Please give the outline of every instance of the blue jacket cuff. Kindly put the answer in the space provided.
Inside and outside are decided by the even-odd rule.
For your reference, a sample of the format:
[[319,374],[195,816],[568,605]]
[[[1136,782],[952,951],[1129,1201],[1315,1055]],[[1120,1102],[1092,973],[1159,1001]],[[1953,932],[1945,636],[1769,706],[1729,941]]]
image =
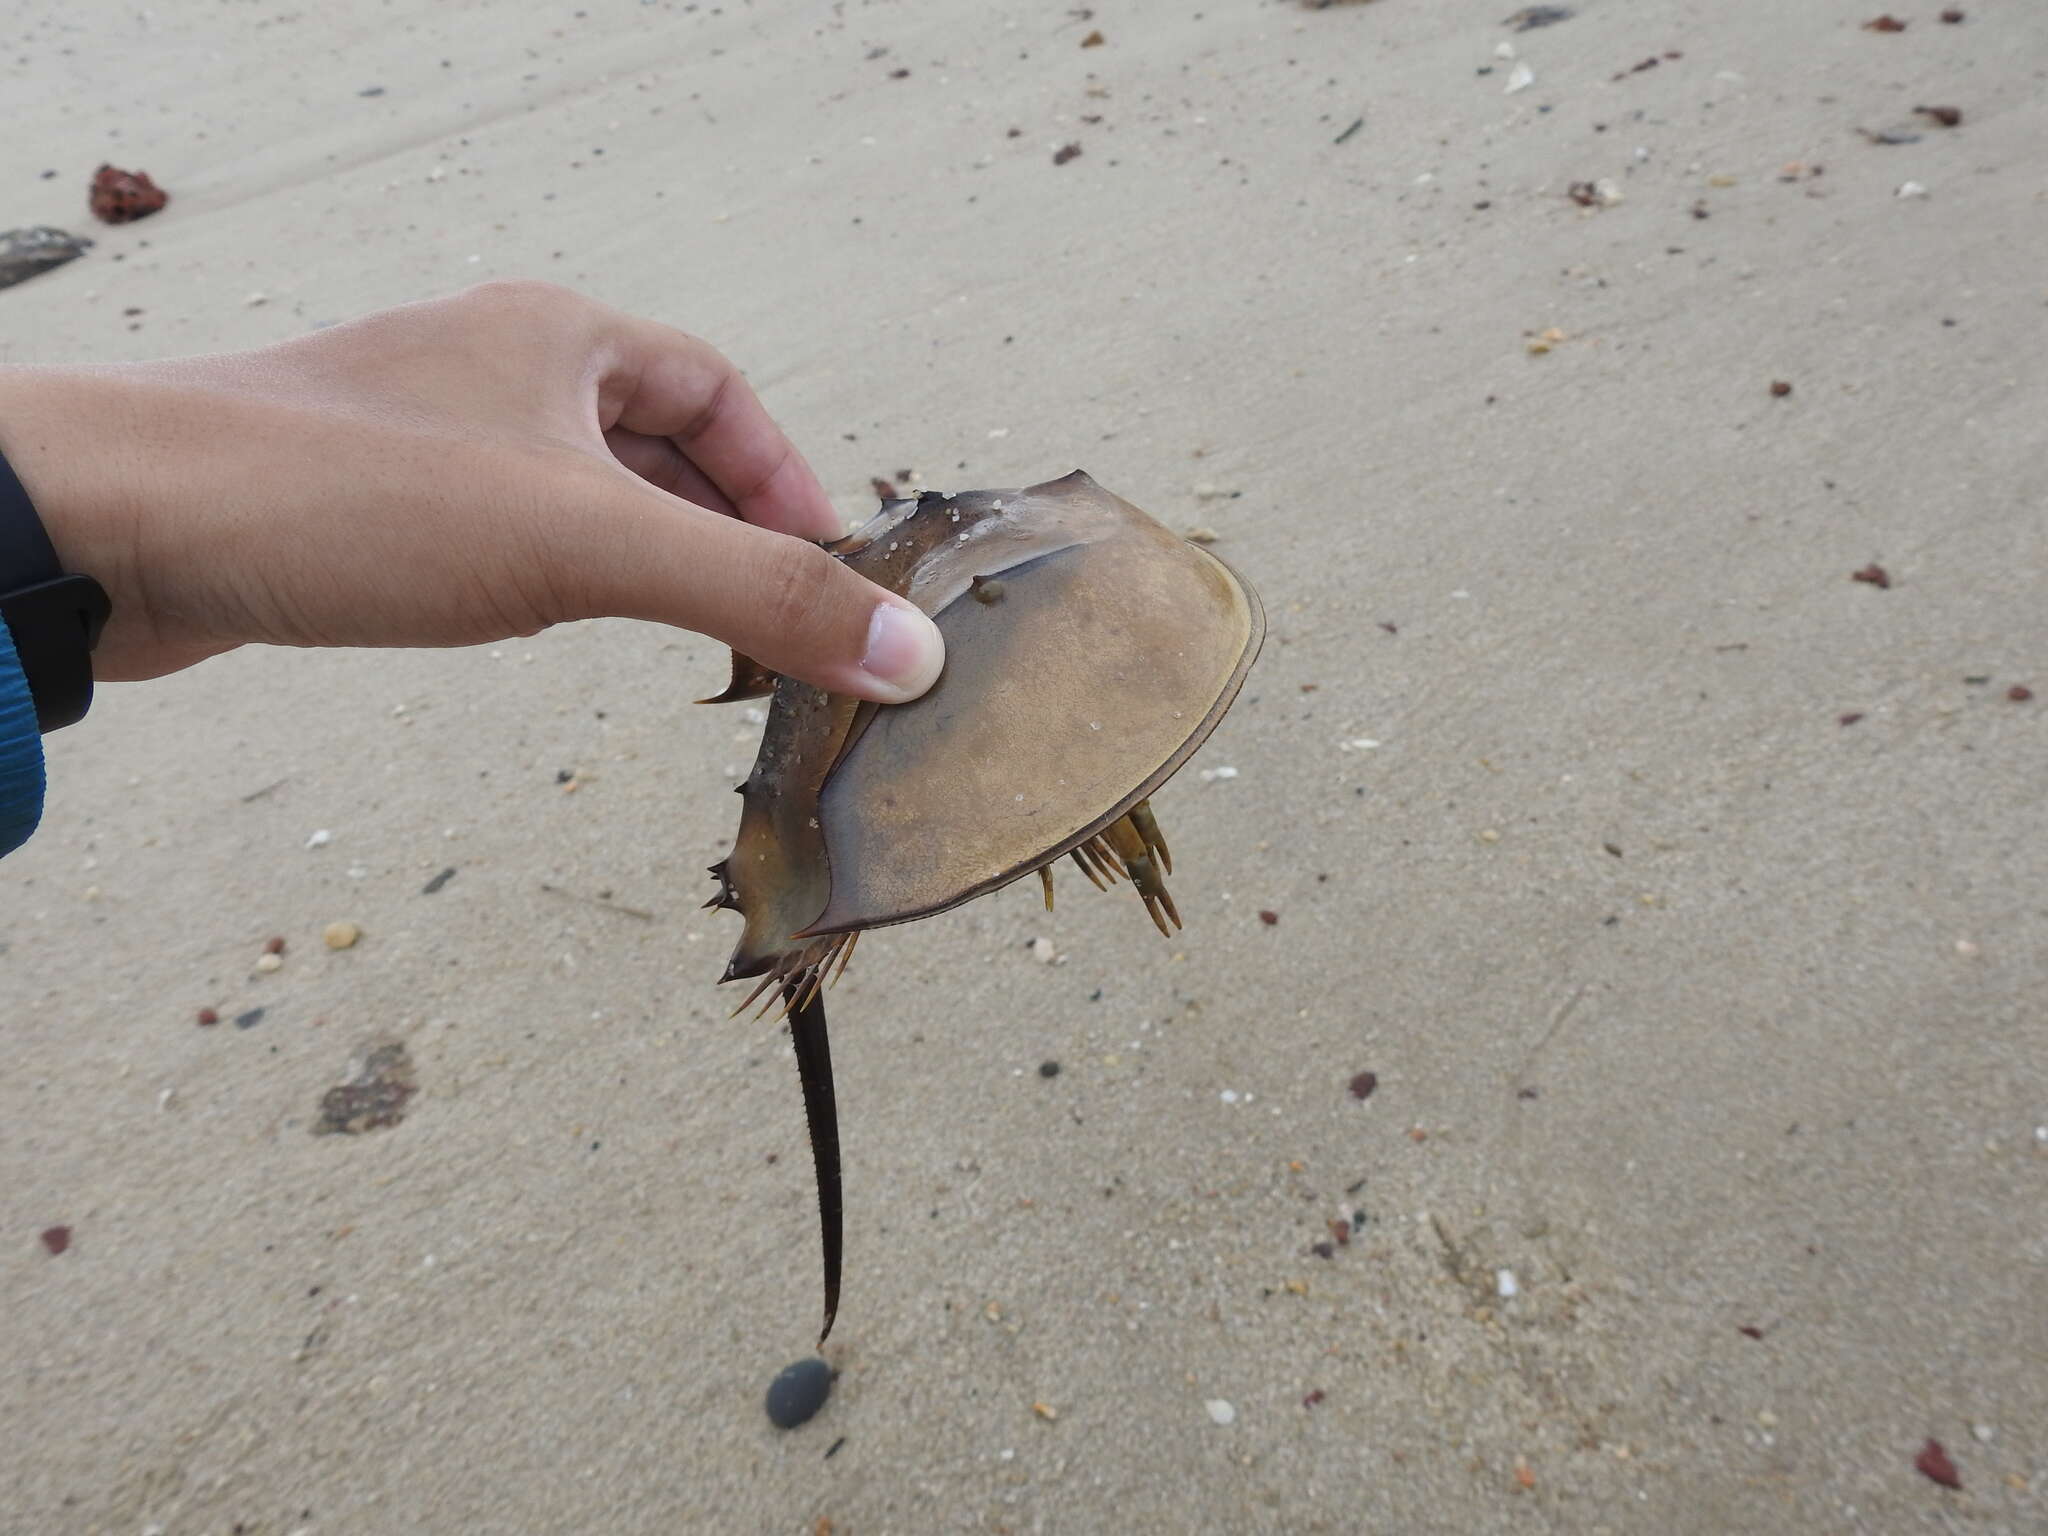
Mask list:
[[27,841],[39,823],[45,796],[45,765],[33,699],[5,622],[0,619],[0,856],[6,855]]

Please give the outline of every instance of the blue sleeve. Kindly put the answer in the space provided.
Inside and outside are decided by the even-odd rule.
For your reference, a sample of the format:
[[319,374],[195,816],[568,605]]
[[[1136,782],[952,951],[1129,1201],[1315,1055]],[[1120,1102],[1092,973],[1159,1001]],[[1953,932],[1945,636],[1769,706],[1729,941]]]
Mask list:
[[0,856],[6,855],[28,840],[40,821],[45,791],[45,767],[33,700],[5,621],[0,619]]

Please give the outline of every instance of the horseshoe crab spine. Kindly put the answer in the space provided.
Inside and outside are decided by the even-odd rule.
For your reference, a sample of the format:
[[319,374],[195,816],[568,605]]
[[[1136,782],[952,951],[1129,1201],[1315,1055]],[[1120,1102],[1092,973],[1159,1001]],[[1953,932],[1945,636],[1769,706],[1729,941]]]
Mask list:
[[803,977],[784,978],[782,988],[799,1074],[812,1153],[819,1208],[824,1274],[824,1318],[818,1342],[821,1347],[832,1330],[839,1302],[843,1252],[843,1213],[837,1112],[825,1009],[815,976],[806,996]]

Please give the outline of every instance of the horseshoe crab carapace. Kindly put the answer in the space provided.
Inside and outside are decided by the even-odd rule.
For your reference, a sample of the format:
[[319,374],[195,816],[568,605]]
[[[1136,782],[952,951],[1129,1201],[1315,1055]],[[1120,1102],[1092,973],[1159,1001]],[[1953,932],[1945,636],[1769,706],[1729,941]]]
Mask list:
[[785,1009],[799,1068],[818,1185],[824,1266],[824,1341],[837,1312],[842,1246],[837,1122],[822,990],[846,965],[862,930],[933,915],[1036,872],[1052,907],[1051,865],[1069,855],[1098,889],[1128,878],[1163,934],[1181,923],[1163,880],[1173,867],[1148,799],[1203,743],[1236,696],[1263,640],[1263,614],[1255,593],[1230,567],[1079,473],[1022,490],[935,493],[886,502],[868,524],[825,547],[857,572],[909,599],[934,618],[947,644],[947,665],[931,691],[906,705],[880,706],[777,676],[735,653],[731,686],[709,703],[773,695],[732,854],[711,869],[720,889],[707,905],[739,911],[746,926],[722,979],[757,981],[746,1001]]

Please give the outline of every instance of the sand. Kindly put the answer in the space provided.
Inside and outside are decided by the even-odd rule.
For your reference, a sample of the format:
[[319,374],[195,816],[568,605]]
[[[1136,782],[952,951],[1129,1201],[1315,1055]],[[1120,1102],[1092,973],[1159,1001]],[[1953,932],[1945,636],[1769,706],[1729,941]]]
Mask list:
[[[944,487],[1022,485],[1079,467],[1178,527],[1206,526],[1265,597],[1272,633],[1240,707],[1155,803],[1176,851],[1184,936],[1160,941],[1135,900],[1067,883],[1052,920],[1028,885],[867,941],[833,1001],[850,1217],[835,1396],[808,1426],[772,1429],[761,1393],[812,1341],[820,1302],[811,1177],[787,1044],[713,985],[737,924],[701,910],[758,726],[688,702],[722,682],[723,653],[700,637],[605,621],[459,654],[242,652],[157,684],[105,687],[89,720],[51,740],[47,822],[0,884],[0,1529],[29,1533],[546,1532],[2031,1532],[2048,1526],[2048,158],[2048,10],[2013,0],[1907,7],[1905,33],[1865,31],[1876,0],[1585,0],[1571,21],[1515,34],[1507,0],[1056,5],[129,5],[77,0],[9,24],[0,224],[86,225],[83,189],[101,159],[151,173],[171,206],[0,297],[0,362],[139,358],[255,344],[498,274],[549,277],[706,335],[739,360],[850,513],[899,468]],[[398,1126],[316,1136],[323,1095],[381,1043],[403,1043],[419,1086]],[[1965,115],[1909,144],[1868,142],[1931,103]],[[1948,1448],[1959,1491],[1914,1470],[1929,1437]],[[1580,207],[1567,188],[1606,177],[1625,200]],[[1363,1225],[1327,1260],[1310,1247],[1354,1211]]]

